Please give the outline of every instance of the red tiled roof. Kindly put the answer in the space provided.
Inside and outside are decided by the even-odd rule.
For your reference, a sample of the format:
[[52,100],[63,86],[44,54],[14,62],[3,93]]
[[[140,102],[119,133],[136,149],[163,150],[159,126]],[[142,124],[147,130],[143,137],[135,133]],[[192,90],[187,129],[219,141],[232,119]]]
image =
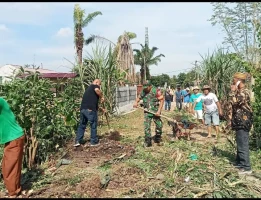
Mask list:
[[[42,73],[44,74],[40,74],[39,77],[46,78],[73,78],[77,76],[77,74],[75,73]],[[24,74],[20,76],[18,77],[24,77],[28,76],[28,74]]]

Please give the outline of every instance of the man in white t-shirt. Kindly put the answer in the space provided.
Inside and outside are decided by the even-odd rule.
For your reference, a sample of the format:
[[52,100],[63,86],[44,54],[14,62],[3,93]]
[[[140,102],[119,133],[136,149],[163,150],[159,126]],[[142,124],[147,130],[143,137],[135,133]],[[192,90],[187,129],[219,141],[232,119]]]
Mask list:
[[[223,113],[220,104],[216,95],[215,94],[210,92],[211,89],[210,86],[206,85],[202,88],[204,94],[199,97],[196,101],[197,102],[198,102],[202,101],[204,106],[205,115],[204,117],[205,125],[209,126],[208,127],[208,138],[211,137],[211,121],[215,127],[216,133],[216,139],[219,135],[219,115],[221,115],[222,117]],[[194,104],[193,111],[194,109],[196,104]]]

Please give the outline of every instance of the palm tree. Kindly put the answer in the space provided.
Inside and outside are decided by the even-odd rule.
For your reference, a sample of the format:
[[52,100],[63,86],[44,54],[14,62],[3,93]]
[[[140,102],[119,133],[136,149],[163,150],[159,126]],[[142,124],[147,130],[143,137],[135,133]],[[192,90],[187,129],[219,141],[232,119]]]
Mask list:
[[155,56],[154,57],[155,52],[159,49],[157,47],[153,47],[150,49],[146,44],[144,45],[140,44],[141,46],[141,50],[136,49],[132,50],[136,53],[134,56],[134,63],[141,66],[140,71],[141,79],[141,83],[143,83],[145,79],[151,78],[150,77],[149,66],[154,65],[156,65],[157,66],[160,61],[161,63],[161,57],[165,57],[166,56],[162,54]]
[[89,13],[87,17],[85,19],[85,10],[80,8],[79,4],[76,4],[74,8],[74,38],[75,36],[74,40],[77,56],[77,62],[80,66],[82,63],[82,53],[84,42],[84,35],[82,31],[83,28],[87,27],[92,20],[97,16],[103,14],[99,11],[93,12],[94,13]]

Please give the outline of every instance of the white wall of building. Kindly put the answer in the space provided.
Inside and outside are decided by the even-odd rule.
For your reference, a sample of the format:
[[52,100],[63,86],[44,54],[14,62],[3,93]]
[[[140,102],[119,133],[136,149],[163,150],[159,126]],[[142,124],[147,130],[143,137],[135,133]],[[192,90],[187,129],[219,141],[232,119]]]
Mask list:
[[0,68],[0,84],[10,81],[11,81],[14,76],[19,72],[20,66],[12,65],[5,65],[1,67]]

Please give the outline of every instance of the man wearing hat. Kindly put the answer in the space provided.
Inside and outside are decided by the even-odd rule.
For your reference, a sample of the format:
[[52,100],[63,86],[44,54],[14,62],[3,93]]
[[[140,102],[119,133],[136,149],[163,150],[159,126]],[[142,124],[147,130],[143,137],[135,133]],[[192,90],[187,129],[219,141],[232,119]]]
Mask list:
[[[222,117],[223,113],[221,107],[221,106],[217,97],[214,93],[210,92],[211,89],[210,86],[206,85],[202,88],[204,94],[199,97],[196,101],[196,103],[199,103],[201,101],[203,102],[205,111],[204,119],[205,123],[208,127],[208,138],[212,137],[211,136],[211,121],[215,127],[216,133],[216,138],[218,138],[219,134],[219,115],[221,115]],[[194,110],[196,105],[197,104],[194,104],[193,109]]]
[[163,128],[162,122],[160,116],[163,106],[164,102],[164,98],[161,92],[161,90],[153,86],[149,80],[147,80],[144,85],[143,89],[133,106],[135,109],[140,101],[140,100],[144,100],[143,101],[144,108],[151,112],[155,113],[156,114],[152,114],[148,112],[144,111],[144,122],[145,142],[143,146],[148,147],[152,146],[151,129],[151,122],[153,118],[153,120],[156,126],[156,133],[154,138],[154,142],[156,143],[160,143],[161,139],[162,131],[162,126]]
[[253,121],[253,113],[250,102],[250,91],[245,88],[245,82],[247,75],[243,73],[238,72],[234,74],[233,80],[233,84],[231,87],[232,92],[230,96],[229,107],[229,114],[230,124],[232,128],[236,133],[237,152],[236,159],[235,167],[240,169],[240,174],[248,174],[252,173],[251,169],[249,151],[249,133],[252,127]]
[[[197,118],[197,119],[202,121],[202,124],[204,124],[203,115],[203,108],[202,101],[201,101],[197,103],[196,102],[196,100],[203,94],[199,93],[199,87],[197,86],[196,85],[193,89],[193,94],[191,94],[190,99],[191,106],[190,108],[192,113],[194,113],[196,118]],[[194,105],[195,104],[196,104],[193,111],[192,109]]]

